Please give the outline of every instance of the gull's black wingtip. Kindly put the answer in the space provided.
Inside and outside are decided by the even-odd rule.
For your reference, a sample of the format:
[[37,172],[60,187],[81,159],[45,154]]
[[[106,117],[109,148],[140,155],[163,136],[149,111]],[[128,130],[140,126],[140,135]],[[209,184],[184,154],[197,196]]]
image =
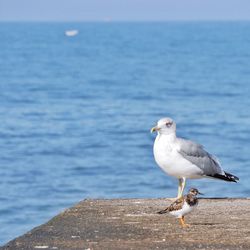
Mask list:
[[225,171],[225,175],[217,174],[216,174],[212,176],[211,177],[219,179],[230,182],[235,182],[236,184],[239,180],[239,179],[238,177],[226,172]]

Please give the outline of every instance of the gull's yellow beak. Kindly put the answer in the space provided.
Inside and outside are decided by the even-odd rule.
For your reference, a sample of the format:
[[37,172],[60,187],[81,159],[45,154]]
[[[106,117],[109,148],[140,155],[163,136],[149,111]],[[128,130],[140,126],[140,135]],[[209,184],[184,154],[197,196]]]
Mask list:
[[150,132],[151,130],[151,134],[152,133],[159,130],[160,129],[156,126],[152,128],[151,128]]

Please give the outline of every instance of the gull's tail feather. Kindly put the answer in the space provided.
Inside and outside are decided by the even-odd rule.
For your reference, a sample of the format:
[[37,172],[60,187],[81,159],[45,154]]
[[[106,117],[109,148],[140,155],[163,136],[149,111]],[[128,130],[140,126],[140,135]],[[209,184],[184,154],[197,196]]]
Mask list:
[[226,172],[224,172],[225,174],[226,175],[216,174],[212,176],[211,177],[215,178],[220,179],[231,182],[236,182],[236,184],[238,180],[239,182],[239,178],[238,177]]

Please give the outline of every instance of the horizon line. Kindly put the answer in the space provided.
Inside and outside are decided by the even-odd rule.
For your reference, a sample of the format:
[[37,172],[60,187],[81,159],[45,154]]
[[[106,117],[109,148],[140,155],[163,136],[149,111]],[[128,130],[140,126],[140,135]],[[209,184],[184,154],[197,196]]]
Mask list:
[[18,20],[12,19],[0,20],[1,23],[13,22],[18,23],[16,22],[23,23],[28,23],[26,22],[35,23],[49,23],[47,22],[54,23],[146,23],[153,22],[157,23],[170,22],[246,22],[250,21],[250,17],[249,19],[170,19],[158,20],[154,19],[136,20],[114,20],[110,19],[110,20],[103,19],[83,20],[42,20],[44,19],[38,20]]

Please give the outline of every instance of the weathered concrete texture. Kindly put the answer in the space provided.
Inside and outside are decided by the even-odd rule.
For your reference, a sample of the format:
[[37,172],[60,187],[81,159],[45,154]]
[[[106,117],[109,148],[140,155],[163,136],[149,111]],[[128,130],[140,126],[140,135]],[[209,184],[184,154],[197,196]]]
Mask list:
[[61,250],[82,249],[176,249],[250,249],[250,199],[201,199],[197,210],[192,214],[186,217],[187,223],[191,224],[190,228],[182,229],[179,225],[177,220],[169,215],[158,215],[156,212],[168,205],[172,201],[169,199],[133,199],[125,200],[86,200],[69,209],[55,217],[47,223],[34,229],[28,233],[10,242],[0,249],[57,249]]

